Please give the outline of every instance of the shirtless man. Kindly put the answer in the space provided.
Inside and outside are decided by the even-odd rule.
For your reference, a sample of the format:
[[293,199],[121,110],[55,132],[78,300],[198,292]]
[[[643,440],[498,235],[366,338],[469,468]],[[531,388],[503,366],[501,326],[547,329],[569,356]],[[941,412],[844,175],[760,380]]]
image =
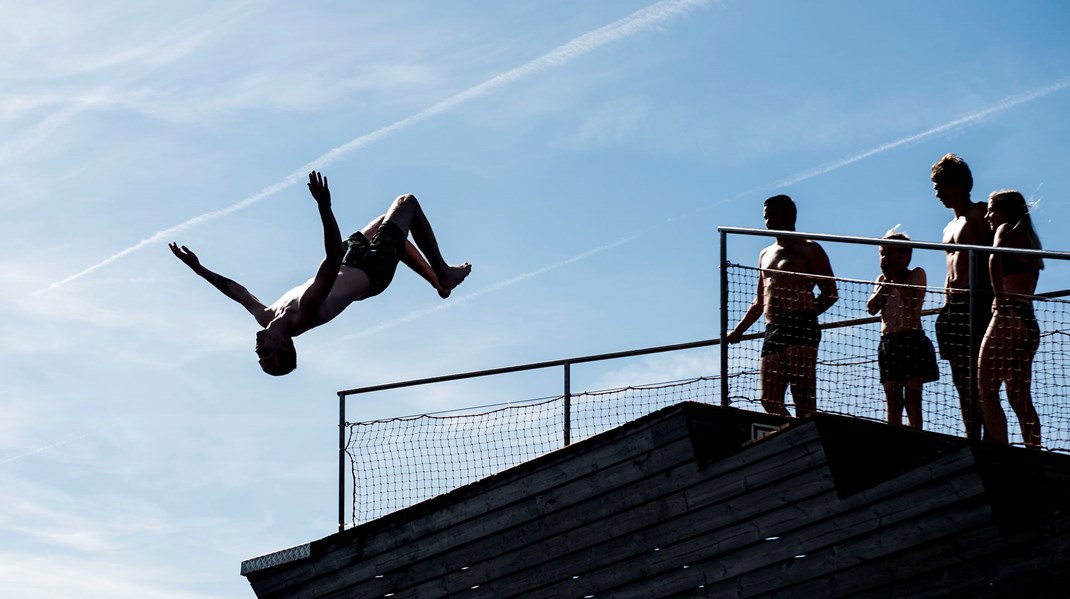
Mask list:
[[[197,256],[186,247],[171,243],[169,247],[176,257],[228,297],[242,305],[264,329],[257,333],[255,349],[263,372],[277,376],[285,375],[296,368],[296,353],[293,338],[334,318],[352,303],[381,293],[391,283],[398,261],[403,262],[435,287],[441,297],[446,298],[469,274],[471,267],[468,263],[456,266],[447,265],[442,257],[432,230],[416,198],[411,195],[398,196],[384,215],[377,217],[362,230],[343,241],[332,208],[327,179],[315,171],[310,173],[308,187],[318,206],[323,228],[326,256],[313,278],[287,292],[271,306],[265,306],[243,286],[202,266]],[[407,238],[410,231],[416,244],[410,243]]]
[[[987,268],[988,255],[975,256],[972,294],[969,252],[948,250],[946,254],[947,275],[945,284],[946,302],[936,322],[936,333],[940,356],[949,362],[953,381],[959,396],[961,409],[967,438],[981,440],[983,420],[978,400],[976,377],[971,377],[971,365],[977,364],[980,343],[988,326],[993,293]],[[947,243],[991,246],[993,241],[993,234],[985,219],[987,204],[972,201],[970,197],[973,184],[972,173],[964,160],[955,154],[947,154],[931,167],[931,178],[936,196],[945,206],[954,212],[954,217],[943,230],[942,242]],[[971,328],[971,298],[973,304]]]
[[[821,335],[817,317],[837,301],[838,293],[828,256],[818,243],[796,237],[777,237],[774,243],[761,251],[759,257],[760,268],[755,298],[739,323],[727,336],[728,343],[736,342],[764,314],[767,323],[760,361],[761,403],[768,413],[790,417],[785,405],[786,392],[789,385],[799,418],[816,412],[816,358]],[[797,211],[794,201],[786,194],[767,198],[762,212],[768,230],[794,231]],[[814,285],[820,290],[820,295],[814,296]]]

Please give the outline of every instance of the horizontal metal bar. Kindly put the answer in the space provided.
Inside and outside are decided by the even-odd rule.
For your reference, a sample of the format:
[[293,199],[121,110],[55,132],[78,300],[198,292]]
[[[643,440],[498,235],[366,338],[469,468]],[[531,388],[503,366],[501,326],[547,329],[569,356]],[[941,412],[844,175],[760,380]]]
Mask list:
[[[720,345],[720,338],[686,343],[569,358],[542,362],[532,363],[418,379],[341,390],[336,393],[340,398],[365,393],[481,377],[564,366],[567,363],[576,364],[638,356]],[[880,320],[879,316],[870,317],[820,325],[823,330],[876,322]],[[1070,290],[1039,293],[1035,297],[1052,298],[1070,296]],[[748,340],[762,337],[763,333],[744,334],[739,340]],[[922,315],[928,315],[936,313],[938,309],[923,310]]]
[[810,240],[849,243],[869,245],[899,245],[913,248],[932,249],[948,251],[974,250],[989,253],[1001,253],[1036,256],[1057,259],[1070,259],[1070,252],[1056,252],[1050,251],[962,244],[954,244],[908,240],[901,240],[824,234],[790,231],[784,231],[730,227],[717,227],[719,232],[756,236],[771,237],[803,238]]
[[720,339],[706,340],[663,346],[577,357],[468,372],[349,389],[337,391],[339,397],[386,390],[502,374],[564,366],[566,363],[571,364],[583,363],[639,356],[719,345]]

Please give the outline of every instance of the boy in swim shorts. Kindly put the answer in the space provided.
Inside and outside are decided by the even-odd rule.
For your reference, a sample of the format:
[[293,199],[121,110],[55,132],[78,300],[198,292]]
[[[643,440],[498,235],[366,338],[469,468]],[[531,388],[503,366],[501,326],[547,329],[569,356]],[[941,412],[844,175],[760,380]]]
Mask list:
[[[939,375],[933,344],[922,329],[920,315],[925,296],[926,274],[922,267],[909,268],[913,249],[902,245],[882,245],[879,250],[881,274],[877,277],[875,290],[867,302],[867,311],[871,314],[881,313],[881,338],[878,348],[880,380],[884,388],[887,405],[887,420],[890,425],[902,427],[902,413],[905,407],[909,427],[921,430],[923,425],[922,388],[924,383],[937,380]],[[907,235],[894,229],[885,234],[884,239],[909,240]]]

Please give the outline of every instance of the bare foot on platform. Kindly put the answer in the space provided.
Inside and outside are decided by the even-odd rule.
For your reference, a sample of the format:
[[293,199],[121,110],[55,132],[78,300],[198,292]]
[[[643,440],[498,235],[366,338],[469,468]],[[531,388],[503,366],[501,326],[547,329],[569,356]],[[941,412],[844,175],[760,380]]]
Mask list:
[[461,284],[471,271],[471,265],[467,262],[459,266],[453,266],[447,265],[446,271],[440,278],[440,282],[441,286],[438,291],[441,298],[448,298],[454,288]]

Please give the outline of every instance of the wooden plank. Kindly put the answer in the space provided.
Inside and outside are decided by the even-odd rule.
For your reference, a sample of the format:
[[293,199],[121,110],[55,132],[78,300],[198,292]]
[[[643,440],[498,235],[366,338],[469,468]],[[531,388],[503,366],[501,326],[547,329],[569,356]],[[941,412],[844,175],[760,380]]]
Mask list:
[[[379,571],[385,575],[367,588],[367,594],[382,592],[415,592],[413,587],[419,585],[441,586],[453,574],[460,573],[463,577],[478,579],[496,561],[500,561],[511,553],[539,543],[542,538],[553,534],[553,529],[573,529],[584,524],[585,519],[596,520],[611,516],[613,511],[629,507],[633,503],[626,500],[607,500],[607,495],[591,495],[591,488],[580,488],[585,481],[577,481],[575,485],[554,491],[552,497],[532,497],[523,510],[516,509],[490,514],[486,521],[475,521],[462,531],[454,528],[434,535],[424,544],[414,544],[408,561],[399,567],[389,567]],[[673,475],[666,477],[664,469],[642,474],[664,481],[667,485],[686,484],[696,471],[692,461],[685,461],[670,470]],[[588,486],[597,488],[597,482],[608,482],[619,489],[616,495],[624,495],[630,487],[629,481],[615,474],[610,480],[596,481]],[[385,564],[395,552],[365,558],[365,563]],[[577,497],[568,497],[569,490],[574,487]],[[450,531],[464,534],[450,538]]]
[[[647,507],[635,505],[635,499],[622,494],[607,506],[600,506],[601,515],[593,519],[589,505],[572,506],[555,512],[542,512],[523,527],[507,530],[496,536],[488,537],[491,547],[475,547],[469,552],[443,554],[440,568],[448,573],[445,578],[432,577],[428,585],[436,587],[429,595],[441,594],[451,589],[468,589],[476,584],[485,583],[488,570],[500,576],[516,568],[530,567],[537,569],[540,562],[553,558],[555,554],[537,541],[561,533],[577,533],[585,543],[597,542],[597,536],[587,532],[576,532],[580,524],[593,520],[613,518],[611,523],[616,527],[624,523],[633,523],[637,518],[636,514]],[[802,463],[781,459],[783,452],[799,451],[790,440],[777,446],[771,445],[769,450],[753,452],[749,460],[761,460],[760,456],[765,453],[783,469],[798,468]],[[671,496],[674,491],[672,482],[659,477],[652,477],[649,486],[653,498]],[[681,475],[680,484],[695,484],[708,474],[704,473],[700,476],[694,464],[690,462],[681,466],[673,472]],[[406,587],[393,577],[388,583],[398,585],[390,589],[394,592],[420,592],[427,589]],[[739,469],[739,464],[727,464],[719,469],[721,476],[731,477],[731,473]],[[466,564],[484,564],[480,568],[470,567],[467,571],[459,568]],[[636,513],[622,515],[614,512],[631,509]],[[369,597],[381,589],[377,586],[368,590]],[[605,501],[605,497],[595,496],[591,501]],[[502,546],[503,540],[516,538],[506,546]],[[494,566],[487,566],[488,554]],[[813,442],[812,433],[803,433]],[[679,511],[686,511],[687,506],[681,504]],[[413,576],[411,568],[404,573]],[[725,491],[730,493],[730,487],[726,484]]]
[[[396,570],[402,572],[411,572],[418,560],[431,558],[425,552],[415,550],[397,559],[393,556],[384,555],[382,558],[392,560],[385,566],[392,566]],[[455,526],[449,529],[445,529],[437,535],[451,539],[447,547],[442,548],[442,553],[456,554],[457,534],[470,527],[476,529],[479,525],[478,521],[468,523],[470,526]],[[381,575],[384,574],[383,579],[373,579],[373,586],[389,586],[396,587],[397,583],[394,579],[393,575],[385,575],[383,570],[384,564],[374,564]],[[353,555],[337,555],[329,558],[341,560],[340,562],[349,564],[351,569],[355,560]],[[501,531],[500,526],[496,527],[491,526],[487,531],[481,534],[489,537],[496,536],[500,536]],[[362,558],[366,565],[372,559],[369,549],[366,545],[362,550]],[[544,513],[539,512],[537,513],[528,513],[525,517],[533,520],[544,517]],[[368,572],[363,572],[363,578],[368,578],[371,574]],[[708,406],[700,406],[704,409],[702,413],[709,412]],[[578,494],[569,490],[565,495],[576,495]],[[416,544],[427,544],[426,538]],[[362,578],[362,573],[356,573],[357,578]],[[525,493],[531,493],[531,488],[522,492]],[[367,544],[373,543],[373,539],[368,539]],[[443,568],[439,567],[439,571],[435,572],[437,576]],[[441,520],[437,520],[437,523],[441,524]],[[400,548],[399,551],[404,551],[404,548]],[[717,411],[723,411],[723,409],[717,409]],[[749,417],[749,415],[743,415],[743,417]],[[629,476],[636,476],[633,473]],[[581,480],[580,485],[584,485]],[[372,593],[369,589],[369,595]],[[530,510],[530,506],[526,506]],[[340,550],[345,552],[345,549]]]
[[[722,505],[719,506],[719,513],[709,518],[703,518],[707,523],[714,520],[715,516],[724,516],[728,514],[727,518],[731,521],[735,521],[746,518],[745,514],[733,513],[728,509],[724,508],[728,506]],[[681,533],[670,531],[667,539],[670,544],[675,539],[681,538]],[[749,527],[746,532],[747,537],[753,540],[753,536],[754,532],[752,527]],[[549,589],[544,593],[548,596],[552,596],[557,589]],[[539,573],[545,577],[546,573],[545,568],[539,568]],[[620,547],[620,539],[614,539],[612,543]],[[791,514],[785,518],[790,521],[795,517]],[[584,575],[583,579],[588,580],[591,578]],[[701,542],[703,545],[709,541],[703,540]],[[790,503],[795,500],[793,499],[784,503]],[[717,487],[712,485],[706,488],[713,488]],[[610,578],[614,577],[618,574],[612,574]],[[748,503],[752,504],[752,500],[747,500]],[[576,556],[569,556],[570,560]],[[647,537],[644,541],[650,541]],[[600,533],[599,536],[606,536]],[[604,553],[606,552],[600,551],[598,553]],[[570,582],[567,586],[572,586]],[[691,509],[694,509],[693,504]],[[519,586],[518,584],[513,586]]]
[[[665,551],[680,539],[703,537],[721,522],[734,522],[739,517],[746,517],[748,508],[758,512],[762,509],[753,502],[741,501],[739,506],[733,509],[726,509],[727,502],[714,502],[706,506],[687,504],[686,511],[657,522],[646,522],[640,529],[629,525],[632,518],[624,517],[619,519],[622,526],[612,526],[594,530],[582,530],[554,539],[552,544],[538,548],[545,556],[528,568],[513,571],[489,588],[486,596],[510,596],[505,592],[514,589],[538,590],[544,596],[554,596],[571,588],[592,589],[604,589],[621,576],[620,569],[633,570],[639,561],[637,556]],[[833,493],[831,479],[825,477],[816,477],[808,483],[795,484],[783,492],[796,494],[788,500],[800,499],[817,493]],[[582,583],[578,588],[572,581],[572,576],[581,575]],[[714,479],[707,484],[717,486],[718,481]],[[771,486],[768,491],[780,493]],[[557,586],[544,586],[557,581]]]
[[[971,589],[969,579],[1003,566],[1002,577],[1016,577],[1021,584],[1007,589],[1045,588],[1027,575],[1042,572],[1062,574],[1070,542],[1065,538],[1016,537],[1019,548],[1044,547],[1062,557],[1054,560],[1047,554],[1024,559],[996,535],[970,452],[960,452],[835,501],[828,473],[819,476],[823,452],[810,432],[802,462],[791,460],[797,453],[783,440],[803,438],[800,422],[775,444],[762,444],[698,471],[678,445],[686,436],[644,453],[608,450],[597,463],[557,463],[572,470],[564,479],[550,465],[540,470],[550,485],[533,496],[529,478],[488,487],[500,501],[483,503],[486,514],[469,504],[484,498],[482,490],[445,507],[467,517],[436,528],[435,513],[417,514],[413,526],[424,526],[429,535],[420,539],[414,527],[382,528],[381,535],[399,532],[417,540],[388,547],[375,558],[398,577],[394,580],[374,579],[335,587],[333,597],[385,596],[392,589],[405,597],[438,597],[461,592],[471,597],[524,596],[665,596],[703,596],[717,592],[797,596],[855,593],[883,595],[889,584],[908,576],[915,578],[913,590],[923,589],[935,577],[955,576],[962,589]],[[294,566],[286,577],[326,579],[369,566],[367,547],[333,547],[312,564]],[[801,560],[771,554],[759,535],[786,529],[784,549],[815,547]],[[1070,473],[1063,463],[1025,464],[1029,476],[1052,471],[1041,488],[1064,486]],[[1012,464],[1001,455],[991,460],[998,485],[1010,480],[998,470]],[[287,597],[325,597],[321,585],[311,595],[278,594]],[[802,487],[793,477],[804,475],[811,487]],[[637,439],[622,435],[613,441],[617,445]],[[381,541],[373,536],[356,539],[359,543]],[[945,513],[949,499],[955,517]]]
[[[855,565],[854,561],[873,560],[919,537],[911,527],[938,527],[929,534],[940,536],[961,529],[991,523],[991,512],[978,477],[972,469],[962,470],[947,478],[936,479],[929,484],[915,484],[904,494],[891,482],[881,486],[887,490],[896,490],[895,494],[874,500],[877,493],[869,491],[867,501],[839,501],[839,512],[810,514],[799,519],[805,525],[786,535],[781,535],[781,542],[787,541],[777,554],[757,549],[740,552],[721,562],[730,577],[741,576],[740,585],[759,594],[773,592],[788,581],[797,584],[808,577],[825,577],[831,572]],[[953,464],[970,465],[968,450],[946,460]],[[781,571],[785,563],[792,563],[792,577],[785,577]],[[808,555],[806,560],[792,560],[794,555]],[[823,508],[837,508],[834,503]]]
[[[1035,548],[1050,542],[1062,552],[1067,550],[1067,538],[1057,538],[1069,531],[1058,532],[1058,521],[1040,518],[1041,514],[1030,514],[1034,526],[1009,535],[1002,526],[1000,535],[992,526],[978,531],[965,531],[963,539],[949,538],[943,542],[910,548],[876,562],[886,571],[893,572],[892,580],[899,586],[912,576],[933,582],[933,577],[946,588],[952,589],[961,583],[972,589],[978,579],[994,577],[1003,570],[1021,569],[1039,575],[1038,569],[1050,566],[1049,555],[1038,554]],[[972,453],[980,457],[978,470],[984,483],[986,501],[992,503],[992,481],[984,478],[991,478],[993,465],[1012,471],[1010,478],[996,477],[1014,484],[1016,490],[1037,506],[1061,503],[1057,499],[1065,496],[1066,488],[1062,480],[1070,463],[1064,456],[1045,455],[1019,449],[975,446]],[[879,579],[880,573],[873,571],[874,566],[868,565],[838,574],[856,580],[873,582]],[[993,462],[985,462],[993,453],[1011,457],[1005,460],[998,456]],[[1066,562],[1066,553],[1054,562],[1060,565]],[[1070,530],[1070,521],[1063,521],[1066,528]],[[1055,480],[1043,480],[1048,474]],[[1020,480],[1023,472],[1028,480]],[[947,575],[951,571],[957,572],[952,576]]]
[[[993,529],[990,508],[982,496],[956,504],[947,511],[938,512],[930,511],[911,519],[877,529],[815,552],[811,552],[795,566],[790,577],[785,577],[772,566],[741,577],[738,584],[753,592],[752,596],[798,596],[807,592],[818,592],[842,596],[868,588],[879,588],[895,581],[896,572],[888,568],[888,556],[931,547],[946,547],[965,534],[978,530]],[[937,555],[934,559],[946,559],[945,555]]]
[[[878,596],[886,591],[889,584],[896,584],[920,570],[945,569],[946,565],[966,561],[961,568],[968,568],[978,561],[977,557],[1007,546],[1006,540],[995,532],[991,522],[982,520],[971,524],[968,519],[959,518],[944,532],[933,524],[948,516],[947,511],[956,509],[953,504],[926,516],[932,529],[929,538],[919,533],[916,522],[912,528],[886,524],[874,535],[842,541],[834,548],[836,552],[860,560],[860,564],[845,568],[832,557],[807,550],[807,564],[812,557],[822,564],[818,576],[809,584],[800,584],[797,577],[787,577],[781,572],[770,573],[770,578],[779,582],[789,580],[794,584],[784,591],[784,596],[809,596],[813,594],[833,594],[840,597],[867,588],[876,588]],[[1019,567],[1025,567],[1020,552],[1015,555],[1012,549],[1005,559],[990,558],[1001,564],[1015,564]],[[769,590],[747,579],[745,586],[763,595]],[[988,487],[983,485],[985,493],[978,498],[985,507],[989,503]],[[1019,541],[1020,545],[1032,547],[1036,541]],[[915,588],[902,596],[911,596],[920,589]],[[954,581],[960,581],[963,576],[954,576]],[[901,537],[895,538],[897,526]],[[961,496],[956,495],[951,501],[957,501]],[[943,494],[934,492],[934,498]]]
[[[318,556],[320,576],[330,576],[329,567],[350,568],[364,560],[366,556],[397,550],[400,555],[406,551],[405,547],[438,530],[448,535],[451,526],[461,531],[470,520],[483,517],[495,508],[525,501],[526,497],[541,487],[545,489],[566,483],[579,474],[571,470],[591,469],[593,465],[609,465],[625,462],[635,454],[664,442],[673,442],[686,438],[686,428],[681,407],[672,407],[616,430],[614,435],[600,435],[584,442],[586,452],[575,450],[580,444],[551,454],[497,475],[375,521],[313,543],[313,550]],[[253,573],[247,576],[257,593],[272,593],[274,589],[288,580],[287,593],[305,592],[297,588],[284,570],[300,569],[300,564],[289,564],[284,567]],[[366,575],[371,579],[389,564],[366,564],[372,571]],[[588,458],[582,465],[576,462],[578,455]],[[314,580],[306,580],[305,584],[318,585]]]
[[[584,579],[604,586],[600,590],[616,593],[622,587],[614,587],[612,583],[631,580],[640,584],[664,571],[675,571],[686,565],[696,568],[710,569],[710,589],[718,579],[728,578],[769,561],[782,561],[800,553],[797,540],[792,537],[810,525],[811,518],[818,521],[839,515],[843,506],[830,486],[825,493],[801,500],[786,494],[778,505],[770,506],[769,501],[753,497],[741,497],[738,502],[744,507],[736,509],[720,505],[722,514],[709,514],[710,524],[720,524],[721,528],[708,527],[689,537],[672,531],[664,538],[656,557],[647,555],[640,564],[631,564],[635,573],[630,577],[614,571],[604,572],[601,576],[589,575]],[[960,471],[970,461],[960,458],[948,460],[943,469],[937,468],[937,474],[948,476]],[[926,498],[926,489],[916,487],[911,495],[900,500],[904,509]],[[763,539],[775,533],[781,537],[776,552]],[[905,517],[908,513],[899,508],[892,508],[899,514],[881,515],[885,518]],[[869,493],[869,502],[882,500],[875,491]],[[784,481],[785,490],[798,485],[799,481]],[[854,502],[857,507],[865,507],[860,495]],[[552,597],[557,588],[548,588],[547,595]],[[725,523],[717,523],[718,515],[725,516]],[[747,559],[757,560],[758,564],[746,564]],[[973,485],[980,491],[979,484],[974,480]]]
[[[897,555],[885,560],[886,567],[897,572],[893,587],[904,596],[921,595],[928,589],[940,588],[948,592],[969,594],[991,590],[1000,590],[1003,597],[1052,596],[1053,589],[1064,594],[1070,571],[1070,517],[1009,536],[1000,535],[994,528],[973,531],[951,543],[923,547],[907,555]],[[857,597],[876,596],[880,589],[858,592]]]

